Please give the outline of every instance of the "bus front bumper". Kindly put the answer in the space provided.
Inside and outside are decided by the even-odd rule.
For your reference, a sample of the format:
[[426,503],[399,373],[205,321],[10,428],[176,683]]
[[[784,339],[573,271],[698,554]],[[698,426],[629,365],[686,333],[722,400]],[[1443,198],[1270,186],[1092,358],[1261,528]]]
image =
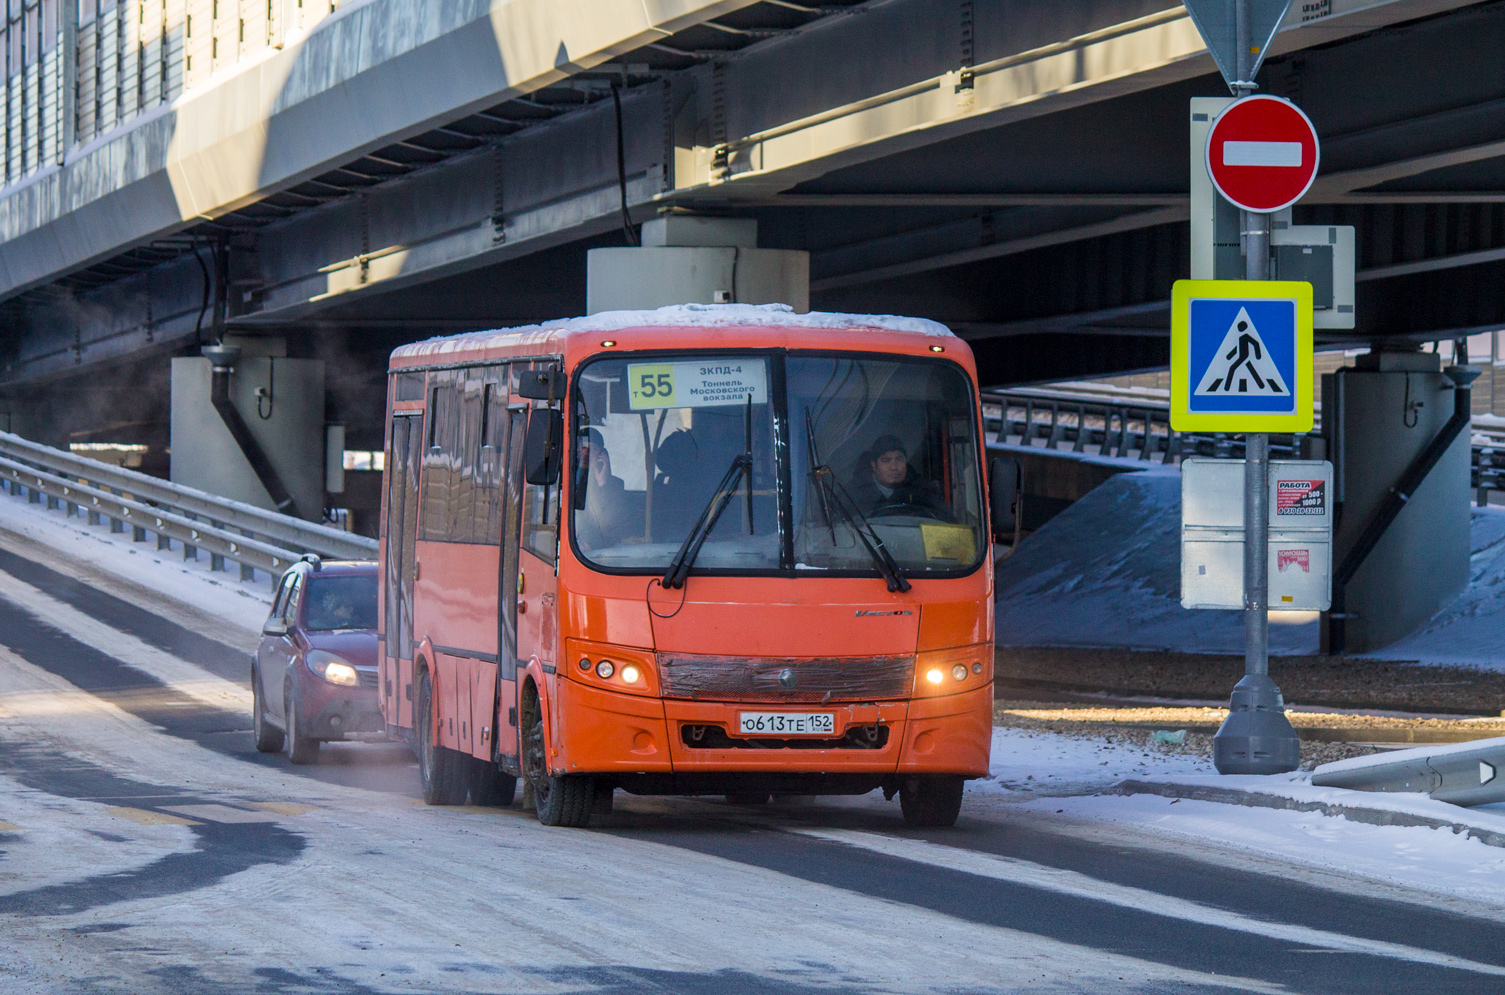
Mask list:
[[[975,778],[987,775],[992,727],[992,686],[987,685],[959,694],[874,704],[791,705],[779,703],[735,703],[670,700],[613,692],[566,679],[556,682],[553,773],[629,774],[767,772],[798,774],[959,774]],[[745,736],[737,731],[741,712],[832,713],[835,725],[830,735],[798,736]]]

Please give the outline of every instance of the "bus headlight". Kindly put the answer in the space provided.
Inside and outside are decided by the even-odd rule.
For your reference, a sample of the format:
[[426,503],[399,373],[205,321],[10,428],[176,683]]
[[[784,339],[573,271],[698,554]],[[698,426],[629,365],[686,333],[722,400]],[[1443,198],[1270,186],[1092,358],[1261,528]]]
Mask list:
[[930,668],[926,673],[926,679],[931,685],[938,686],[943,682],[944,676],[942,671],[938,668]]
[[923,651],[916,656],[913,694],[917,697],[930,697],[975,692],[987,687],[993,680],[993,647],[987,644],[960,646],[941,650]]
[[951,672],[953,679],[959,682],[965,680],[968,675],[968,670],[966,666],[962,664],[958,664],[953,667]]
[[636,666],[628,665],[623,667],[620,673],[621,680],[625,683],[630,685],[634,685],[638,683],[641,677],[640,671]]
[[615,671],[615,666],[610,660],[600,660],[596,666],[596,673],[601,679],[610,679]]

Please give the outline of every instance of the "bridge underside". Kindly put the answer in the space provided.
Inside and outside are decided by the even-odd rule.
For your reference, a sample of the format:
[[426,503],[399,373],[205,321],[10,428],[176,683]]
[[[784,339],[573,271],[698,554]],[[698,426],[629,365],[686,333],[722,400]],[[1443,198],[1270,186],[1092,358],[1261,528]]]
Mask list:
[[[349,425],[349,447],[379,449],[383,360],[392,346],[430,335],[572,315],[585,309],[585,250],[625,243],[621,198],[634,225],[667,210],[758,219],[760,246],[808,251],[814,309],[902,313],[942,320],[972,342],[986,383],[1000,385],[1153,368],[1166,364],[1169,285],[1189,272],[1187,99],[1227,93],[1179,4],[1138,0],[1059,5],[892,0],[820,6],[796,17],[788,3],[712,4],[704,23],[563,73],[533,91],[384,133],[340,162],[309,159],[276,188],[165,227],[124,214],[112,253],[60,255],[55,269],[0,287],[0,406],[53,440],[157,432],[166,421],[166,361],[210,337],[221,284],[227,331],[286,338],[290,355],[330,359],[330,416]],[[1322,174],[1293,221],[1355,225],[1358,237],[1357,329],[1328,340],[1447,339],[1505,326],[1505,75],[1505,4],[1406,0],[1362,6],[1333,1],[1329,15],[1305,24],[1294,14],[1259,78],[1263,91],[1298,100],[1323,136]],[[423,88],[425,59],[444,60],[442,49],[405,64],[412,87]],[[622,86],[620,176],[612,84]],[[348,84],[351,100],[363,99],[359,73]]]

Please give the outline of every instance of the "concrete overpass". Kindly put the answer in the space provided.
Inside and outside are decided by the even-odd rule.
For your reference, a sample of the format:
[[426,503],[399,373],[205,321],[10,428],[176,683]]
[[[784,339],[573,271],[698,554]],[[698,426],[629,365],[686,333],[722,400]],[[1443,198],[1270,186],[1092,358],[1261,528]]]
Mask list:
[[[160,418],[162,355],[193,348],[213,326],[286,338],[290,354],[339,359],[332,409],[369,448],[379,414],[370,376],[391,344],[440,331],[534,320],[583,310],[586,248],[624,244],[624,227],[670,211],[757,218],[762,246],[810,251],[812,307],[903,312],[940,319],[973,340],[988,381],[1006,383],[1163,364],[1169,284],[1187,271],[1186,98],[1226,92],[1184,9],[1168,0],[798,0],[454,0],[366,0],[323,7],[222,1],[212,9],[170,0],[142,22],[140,4],[87,0],[76,24],[48,0],[10,20],[6,179],[0,212],[0,413],[51,438]],[[1324,136],[1323,173],[1295,220],[1357,225],[1359,235],[1358,341],[1387,336],[1449,338],[1505,323],[1505,85],[1495,68],[1505,40],[1505,4],[1426,0],[1319,0],[1294,5],[1260,77],[1265,91],[1298,99]],[[614,88],[620,96],[621,173]]]

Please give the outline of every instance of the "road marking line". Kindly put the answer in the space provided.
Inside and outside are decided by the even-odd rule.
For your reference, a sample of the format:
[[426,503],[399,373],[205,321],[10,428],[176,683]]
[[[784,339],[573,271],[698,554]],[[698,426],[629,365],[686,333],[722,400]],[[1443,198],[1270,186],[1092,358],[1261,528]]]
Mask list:
[[0,821],[0,832],[13,832],[22,831],[23,827],[18,825],[3,821]]
[[195,826],[203,823],[162,812],[129,807],[112,807],[105,810],[108,814],[128,819],[144,825],[174,825]]
[[1181,899],[1144,889],[1115,884],[1082,874],[1018,859],[915,840],[898,838],[851,830],[826,830],[785,827],[786,831],[933,866],[1096,901],[1207,926],[1219,927],[1299,944],[1307,950],[1325,948],[1335,952],[1358,953],[1505,977],[1505,967],[1469,960],[1401,944],[1366,939],[1298,925],[1266,921],[1189,900]]
[[284,802],[249,802],[250,807],[263,811],[285,816],[298,816],[310,811],[317,810],[318,806],[303,805]]
[[211,803],[168,806],[162,806],[165,810],[187,816],[204,820],[230,824],[271,822],[276,818],[268,813],[232,807],[225,805]]

